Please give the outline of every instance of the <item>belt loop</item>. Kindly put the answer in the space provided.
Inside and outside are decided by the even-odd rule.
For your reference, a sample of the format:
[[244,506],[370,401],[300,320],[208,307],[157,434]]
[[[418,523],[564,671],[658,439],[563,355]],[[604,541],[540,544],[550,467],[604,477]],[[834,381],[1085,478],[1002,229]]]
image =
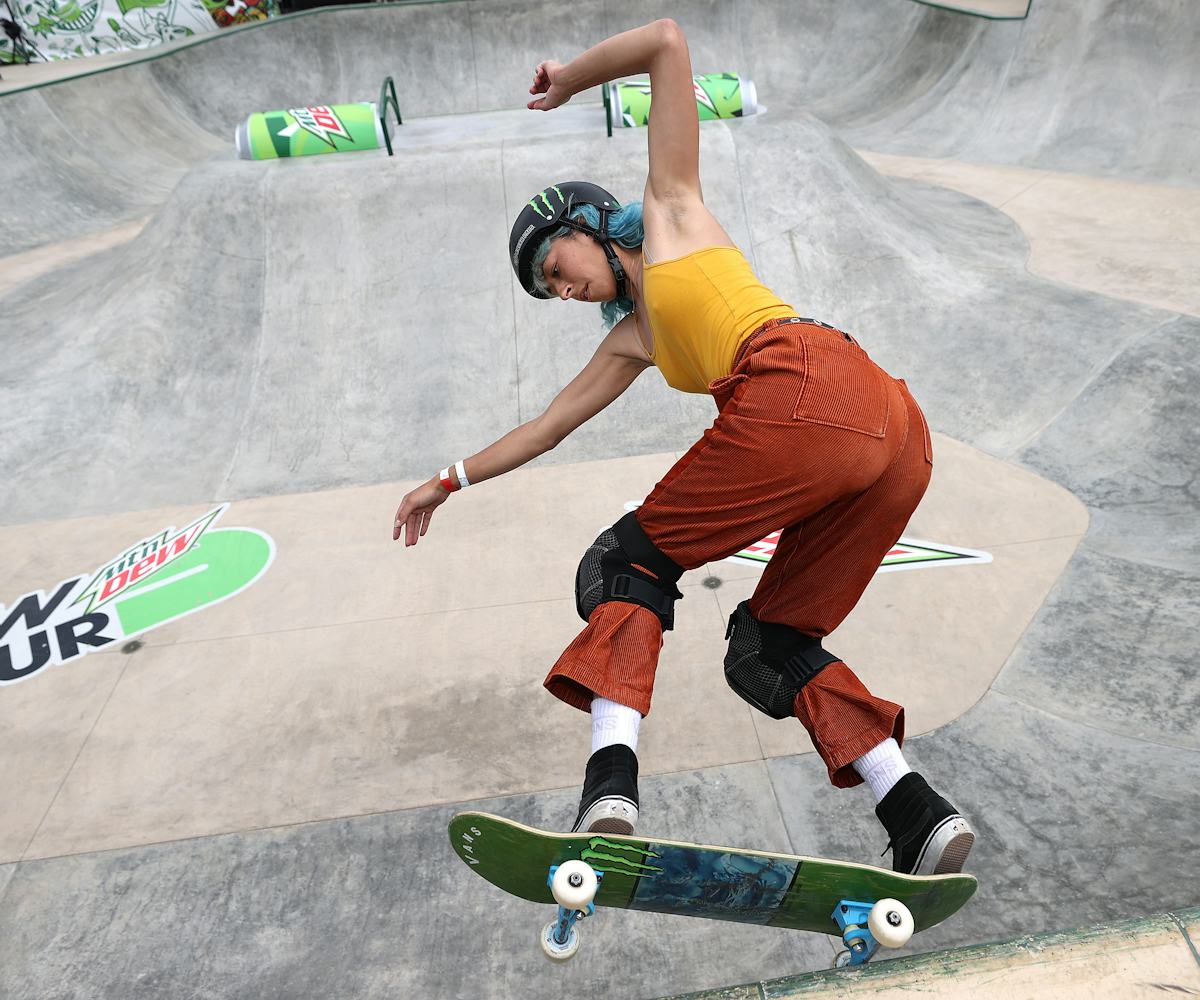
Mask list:
[[812,321],[796,317],[780,317],[766,321],[752,332],[741,344],[735,357],[733,364],[734,370],[741,363],[753,340],[762,334],[778,326],[799,323],[808,323]]
[[802,323],[809,322],[796,316],[781,316],[773,319],[769,319],[759,327],[743,341],[733,362],[734,369],[741,364],[743,359],[750,348],[750,344],[757,336],[777,327],[784,327],[789,323]]
[[762,332],[761,328],[754,332],[742,342],[737,351],[731,370],[736,371],[749,349],[751,342]]

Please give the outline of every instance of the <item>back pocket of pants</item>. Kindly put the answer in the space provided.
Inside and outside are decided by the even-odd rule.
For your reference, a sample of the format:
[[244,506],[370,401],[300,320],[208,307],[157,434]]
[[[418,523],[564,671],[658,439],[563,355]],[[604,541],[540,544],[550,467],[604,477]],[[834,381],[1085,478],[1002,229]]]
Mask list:
[[885,437],[890,413],[890,396],[885,375],[860,348],[851,344],[829,346],[807,339],[803,340],[804,368],[803,381],[793,414],[793,419],[859,432],[878,438]]

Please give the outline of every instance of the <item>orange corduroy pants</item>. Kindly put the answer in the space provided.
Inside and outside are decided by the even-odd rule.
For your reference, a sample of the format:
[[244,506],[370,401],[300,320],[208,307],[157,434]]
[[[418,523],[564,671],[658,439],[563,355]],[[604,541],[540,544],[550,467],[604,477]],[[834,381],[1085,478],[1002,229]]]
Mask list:
[[[926,421],[903,381],[891,378],[846,334],[810,320],[774,320],[743,342],[731,374],[709,384],[720,413],[715,422],[654,488],[637,511],[637,520],[654,545],[685,570],[728,557],[782,527],[780,540],[750,600],[750,613],[761,621],[782,623],[814,638],[829,635],[852,610],[923,496],[932,471],[932,450]],[[647,714],[663,636],[656,614],[631,603],[607,602],[597,606],[585,628],[560,657],[544,682],[550,693],[587,712],[593,696],[602,696]],[[793,706],[837,787],[850,787],[862,781],[850,763],[890,736],[903,742],[903,708],[872,695],[844,662],[829,665],[799,691]]]

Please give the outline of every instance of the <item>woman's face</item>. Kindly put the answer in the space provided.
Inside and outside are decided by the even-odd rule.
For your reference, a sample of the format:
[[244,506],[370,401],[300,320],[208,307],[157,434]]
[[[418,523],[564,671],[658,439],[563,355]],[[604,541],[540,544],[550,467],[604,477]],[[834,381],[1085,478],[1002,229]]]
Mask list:
[[573,232],[553,243],[545,261],[543,269],[548,288],[559,298],[595,302],[607,301],[616,297],[616,282],[602,247],[591,238],[577,231]]

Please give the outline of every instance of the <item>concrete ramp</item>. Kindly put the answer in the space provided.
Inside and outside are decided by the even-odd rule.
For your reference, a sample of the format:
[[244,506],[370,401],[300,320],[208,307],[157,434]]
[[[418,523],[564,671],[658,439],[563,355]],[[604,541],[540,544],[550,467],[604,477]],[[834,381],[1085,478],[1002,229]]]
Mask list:
[[[974,159],[1196,184],[1200,145],[1192,114],[1200,83],[1194,10],[1173,0],[1129,4],[1118,0],[1036,0],[1023,20],[997,20],[903,0],[813,0],[799,7],[781,0],[749,0],[736,6],[670,11],[687,30],[696,71],[736,69],[755,79],[762,102],[773,111],[811,110],[855,144],[883,152]],[[6,253],[119,223],[161,202],[188,166],[231,146],[233,129],[248,113],[310,103],[375,100],[384,76],[394,76],[406,119],[522,108],[530,70],[548,52],[571,53],[660,11],[645,7],[632,19],[612,15],[600,0],[522,8],[482,3],[383,4],[312,12],[245,26],[23,93],[0,94],[0,141],[7,153],[3,178],[23,195],[6,208]],[[5,72],[19,82],[20,66]]]
[[[445,824],[465,804],[550,829],[570,824],[590,743],[587,719],[540,690],[547,669],[579,629],[571,583],[585,545],[647,492],[714,419],[712,399],[670,391],[655,371],[532,466],[453,496],[415,550],[391,542],[392,514],[411,486],[538,414],[591,357],[603,333],[595,305],[534,301],[517,288],[506,257],[508,227],[527,197],[554,180],[591,177],[631,201],[646,183],[646,131],[606,132],[595,93],[549,115],[523,111],[531,68],[662,14],[683,24],[697,71],[736,69],[755,79],[766,113],[700,128],[704,197],[763,279],[799,312],[850,330],[884,369],[906,379],[933,427],[934,482],[905,533],[913,549],[972,556],[879,575],[829,643],[881,695],[906,706],[906,758],[969,815],[980,836],[969,862],[981,889],[963,913],[916,938],[906,959],[849,976],[794,981],[795,990],[963,987],[980,995],[1010,981],[1031,996],[1197,990],[1182,933],[1163,919],[1113,926],[1148,913],[1176,912],[1193,941],[1200,868],[1200,680],[1195,622],[1200,618],[1200,298],[1200,130],[1200,6],[1175,0],[1035,0],[1025,19],[1002,20],[904,0],[791,0],[633,5],[597,0],[471,0],[337,8],[237,29],[80,76],[0,94],[4,241],[0,249],[0,894],[0,994],[17,998],[266,997],[648,997],[755,981],[749,996],[785,995],[776,979],[830,966],[831,938],[647,913],[600,913],[568,968],[549,967],[535,945],[544,910],[489,890],[449,850]],[[722,683],[725,621],[758,582],[762,563],[720,561],[689,572],[639,747],[644,831],[659,836],[880,863],[886,839],[866,790],[833,791],[799,724],[758,716]],[[249,111],[373,98],[392,74],[406,119],[394,158],[378,152],[252,163],[233,158],[232,129]],[[118,566],[131,590],[94,606],[88,580]],[[1103,921],[1109,930],[991,947],[979,943]],[[213,530],[174,563],[175,534],[212,515]],[[913,951],[950,948],[922,966]]]
[[[202,162],[178,179],[170,199],[133,241],[58,270],[52,281],[27,281],[4,297],[5,314],[21,336],[0,379],[0,399],[15,416],[0,450],[14,475],[0,483],[0,524],[103,513],[141,507],[376,483],[421,476],[457,449],[483,447],[492,428],[524,422],[539,413],[591,356],[600,328],[598,313],[515,295],[504,248],[515,207],[544,182],[549,161],[559,176],[604,176],[619,198],[637,199],[644,183],[644,133],[630,130],[612,137],[571,134],[513,142],[503,138],[418,148],[405,135],[397,157],[350,154],[265,164],[222,157]],[[871,169],[831,128],[812,115],[779,113],[702,131],[707,200],[767,283],[796,308],[856,332],[883,367],[911,380],[934,427],[951,421],[959,438],[996,455],[1008,455],[1030,440],[1148,320],[1143,309],[1091,300],[1032,276],[1023,268],[1028,246],[1011,219],[955,192],[902,186]],[[674,449],[711,417],[711,399],[673,393],[658,379],[644,378],[619,402],[540,461],[564,462]],[[1047,368],[1031,369],[1023,360],[1051,335],[1063,344]],[[950,345],[978,359],[968,368],[948,362]],[[981,315],[1003,316],[1003,337]]]
[[1166,996],[1194,996],[1200,993],[1200,959],[1195,946],[1200,937],[1200,908],[1148,918],[1096,925],[1073,931],[1040,934],[998,943],[936,952],[911,958],[873,962],[862,969],[821,972],[720,990],[676,996],[668,1000],[846,1000],[857,997],[891,1000],[913,997],[1000,1000],[1154,1000]]

